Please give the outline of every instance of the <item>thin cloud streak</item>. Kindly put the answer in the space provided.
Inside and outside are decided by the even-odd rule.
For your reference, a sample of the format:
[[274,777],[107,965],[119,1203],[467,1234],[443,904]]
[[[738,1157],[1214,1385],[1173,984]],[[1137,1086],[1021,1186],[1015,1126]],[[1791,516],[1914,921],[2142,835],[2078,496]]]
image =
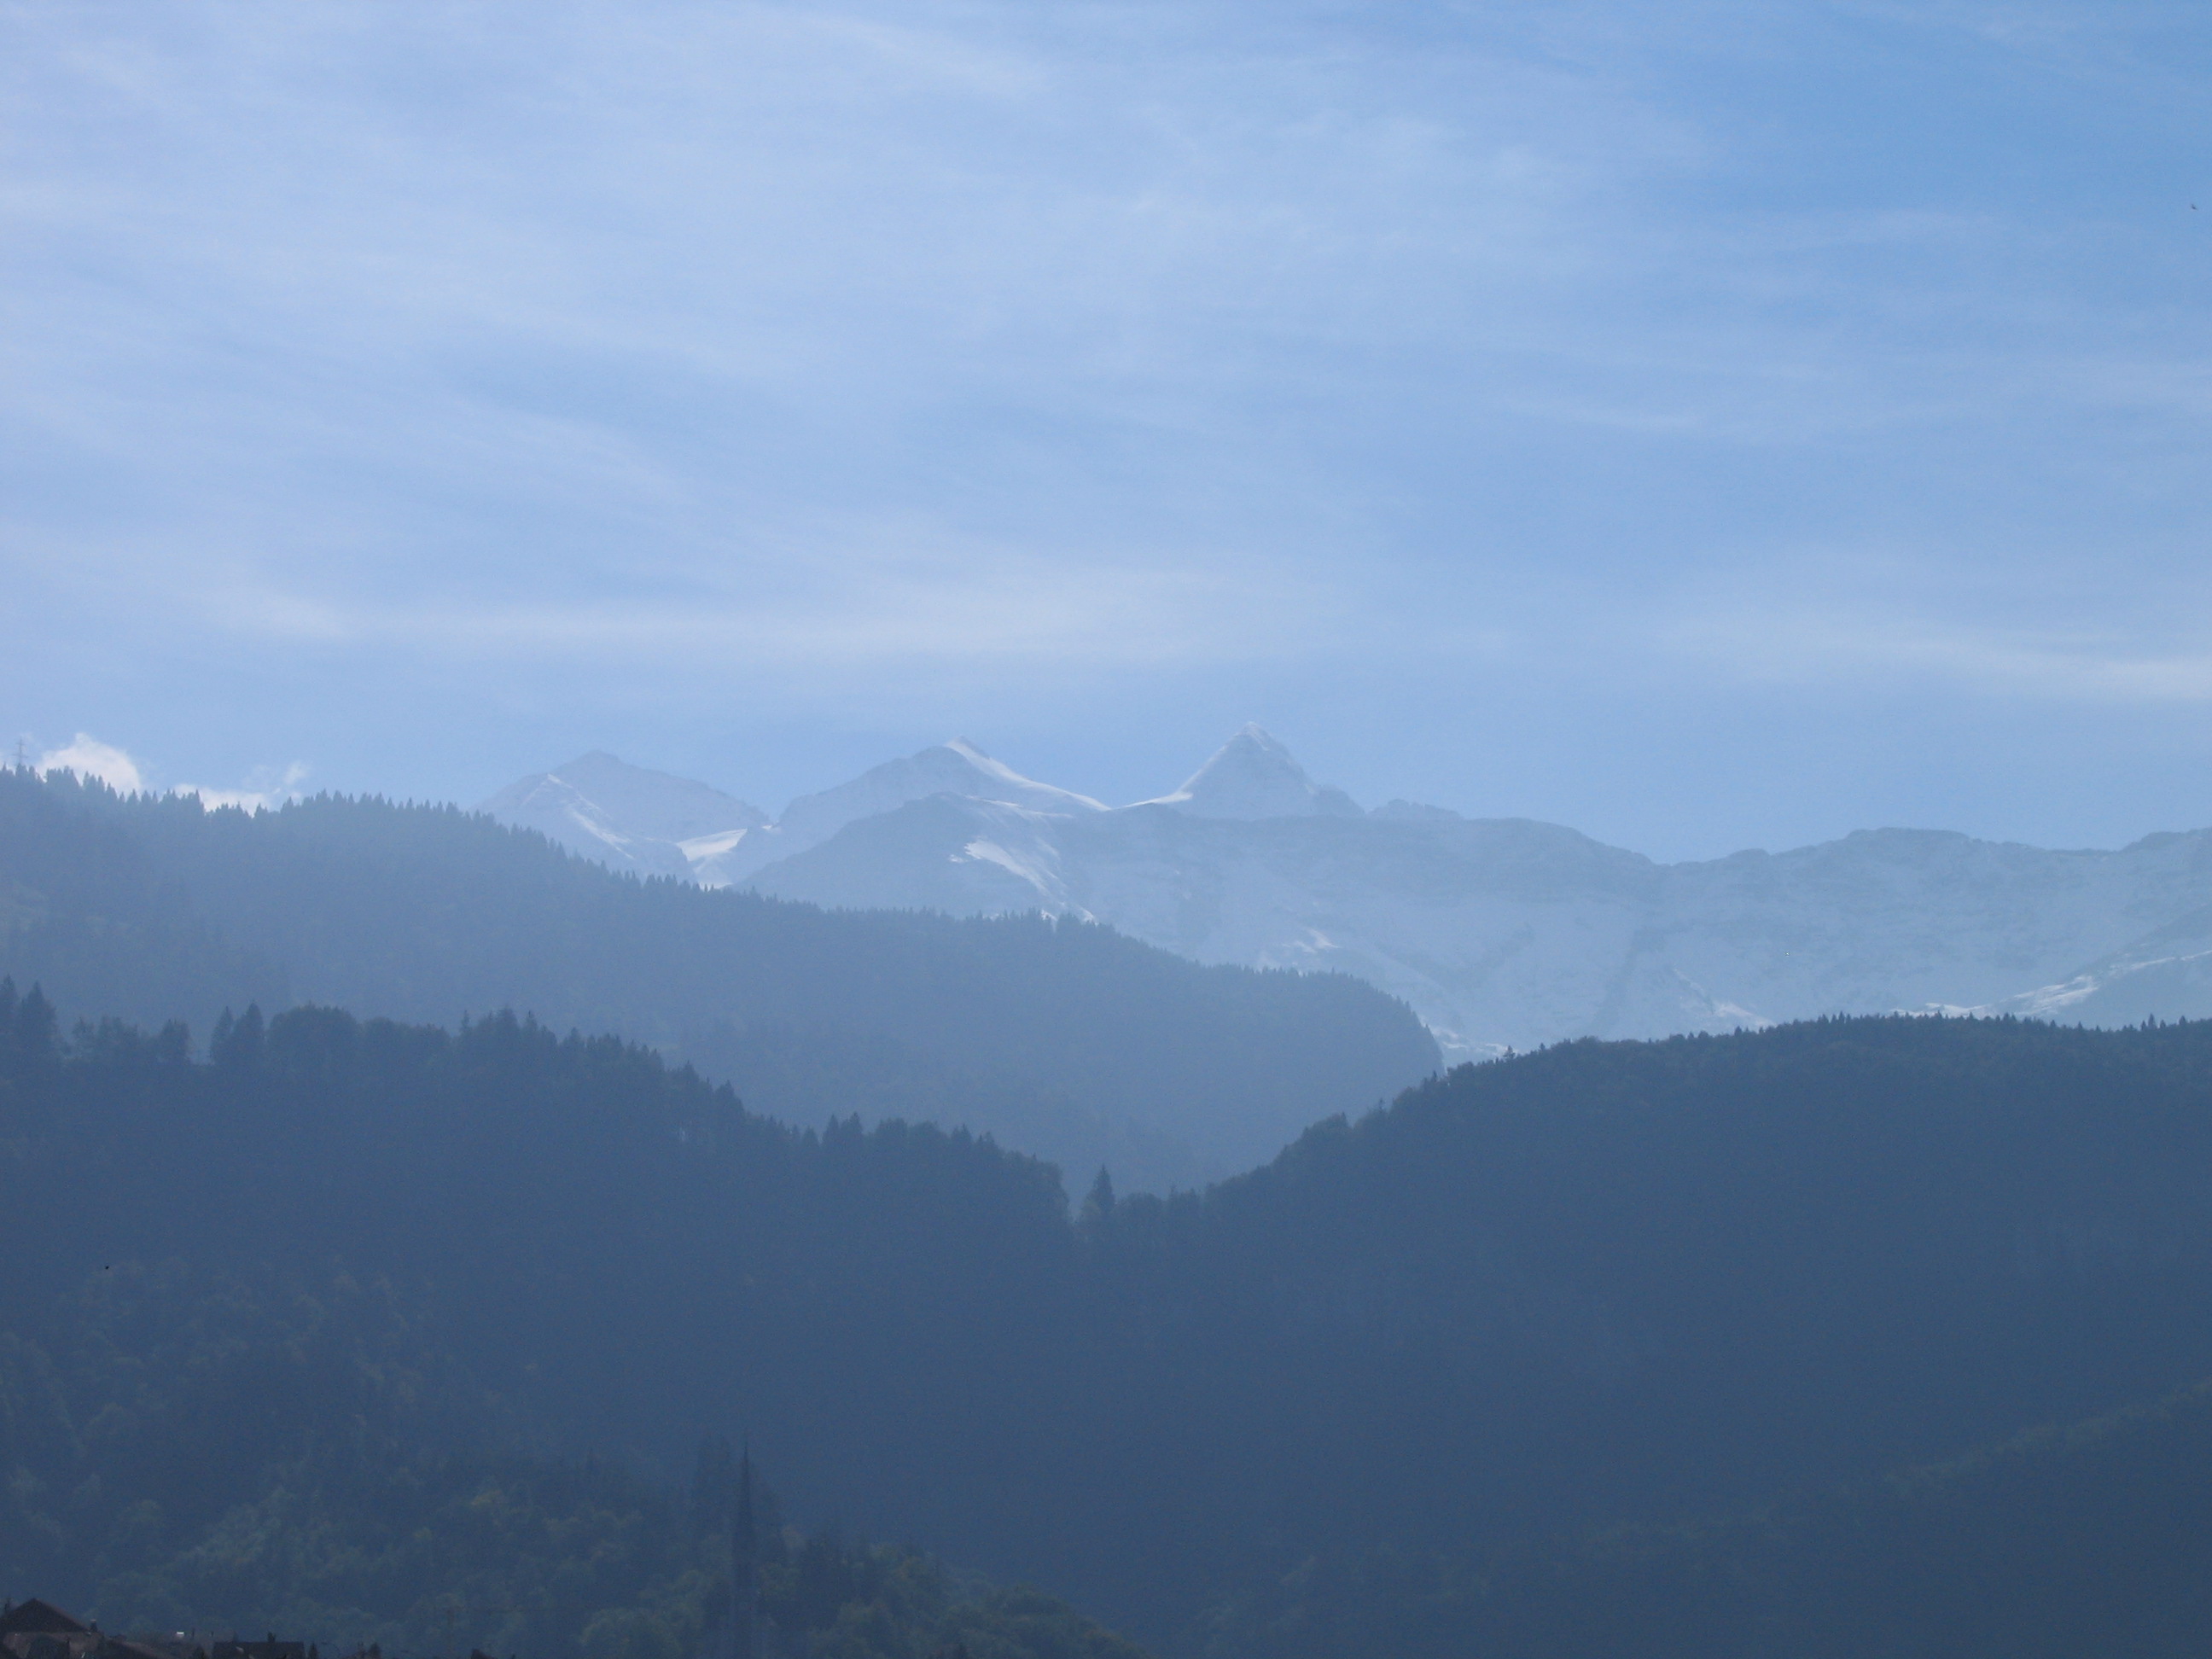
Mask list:
[[1746,684],[1857,684],[1881,681],[1897,688],[1929,684],[1970,695],[2047,704],[2197,705],[2212,702],[2212,637],[2193,647],[2146,650],[2140,642],[2107,632],[1996,629],[1910,616],[1848,615],[1828,611],[1753,609],[1679,623],[1666,632],[1670,650],[1709,672]]
[[1353,613],[1320,592],[1296,592],[1279,581],[1237,586],[1214,572],[1042,567],[1020,561],[985,567],[966,561],[944,576],[860,562],[838,592],[796,596],[781,605],[746,605],[722,598],[652,604],[345,604],[262,587],[234,588],[207,612],[209,621],[245,639],[461,653],[480,660],[524,659],[549,662],[690,660],[702,674],[734,658],[750,672],[765,667],[894,667],[929,662],[1009,664],[1079,670],[1306,656],[1324,641],[1345,644]]

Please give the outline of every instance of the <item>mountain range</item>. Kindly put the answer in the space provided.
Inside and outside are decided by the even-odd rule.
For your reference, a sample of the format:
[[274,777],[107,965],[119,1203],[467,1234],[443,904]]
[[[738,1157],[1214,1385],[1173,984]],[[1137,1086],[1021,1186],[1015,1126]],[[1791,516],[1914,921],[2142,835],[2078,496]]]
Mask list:
[[593,753],[501,790],[481,810],[614,868],[848,908],[918,908],[968,916],[1032,912],[1097,921],[1202,963],[1346,971],[1404,999],[1427,1023],[1448,1056],[1492,1054],[1581,1036],[1638,1037],[1747,1028],[1833,1012],[2012,1012],[2102,1025],[2212,1013],[2212,830],[2151,835],[2120,850],[2047,850],[1935,830],[1884,829],[1798,849],[1666,865],[1555,824],[1515,817],[1478,818],[1399,799],[1364,811],[1342,790],[1315,782],[1287,750],[1256,726],[1246,726],[1174,791],[1121,807],[1024,777],[963,739],[933,747],[790,804],[779,818],[720,791]]

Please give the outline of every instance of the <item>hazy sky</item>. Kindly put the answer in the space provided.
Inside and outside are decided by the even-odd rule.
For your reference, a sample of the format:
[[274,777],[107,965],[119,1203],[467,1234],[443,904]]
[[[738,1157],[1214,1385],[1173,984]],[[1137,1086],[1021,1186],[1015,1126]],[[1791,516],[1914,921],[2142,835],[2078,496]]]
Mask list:
[[1162,792],[1247,719],[1356,795],[1547,817],[1667,857],[1796,843],[1885,823],[2087,845],[2212,821],[2212,11],[2195,4],[1748,3],[746,3],[0,0],[0,723],[43,750],[83,732],[131,751],[155,782],[316,786],[468,800],[590,746],[706,779],[767,806],[955,732],[1047,780],[1116,801]]

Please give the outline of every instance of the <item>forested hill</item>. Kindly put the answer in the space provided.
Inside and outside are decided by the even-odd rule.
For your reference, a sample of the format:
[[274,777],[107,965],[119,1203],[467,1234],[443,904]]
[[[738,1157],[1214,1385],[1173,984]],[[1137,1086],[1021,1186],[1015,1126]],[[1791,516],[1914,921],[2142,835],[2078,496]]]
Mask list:
[[1177,1364],[1128,1385],[1157,1390],[1141,1430],[1177,1437],[1156,1498],[1192,1541],[1278,1540],[1239,1562],[1247,1579],[1277,1578],[1349,1538],[1417,1549],[1447,1538],[1480,1553],[1540,1533],[1732,1512],[2152,1398],[2212,1372],[2212,1023],[2098,1033],[2026,1023],[1899,1018],[1822,1021],[1730,1036],[1569,1045],[1455,1073],[1354,1123],[1319,1126],[1271,1165],[1184,1203],[1121,1203],[1089,1259],[1133,1350],[1175,1352]]
[[1626,1528],[1457,1554],[1385,1547],[1332,1551],[1212,1609],[1208,1624],[1214,1650],[1267,1659],[1330,1659],[1355,1652],[1414,1659],[1808,1659],[1881,1655],[1890,1659],[2192,1659],[2212,1624],[2212,1383],[2080,1424],[2046,1426],[1941,1466],[1907,1468],[1798,1501],[1717,1520]]
[[[1848,1020],[1651,1044],[1578,1044],[1455,1073],[1356,1121],[1322,1125],[1264,1170],[1175,1200],[1092,1196],[1072,1216],[1053,1170],[968,1137],[903,1127],[794,1133],[639,1049],[494,1018],[456,1035],[308,1009],[226,1029],[203,1066],[181,1040],[109,1027],[58,1046],[39,1004],[10,1012],[0,1057],[0,1216],[11,1250],[0,1303],[16,1370],[4,1413],[10,1559],[93,1540],[215,1524],[234,1471],[281,1468],[300,1443],[359,1434],[346,1401],[318,1395],[317,1347],[254,1332],[252,1306],[390,1307],[416,1337],[408,1446],[528,1446],[672,1468],[704,1429],[745,1425],[785,1469],[794,1510],[907,1538],[1003,1578],[1038,1582],[1151,1641],[1261,1655],[1282,1632],[1231,1616],[1267,1585],[1328,1584],[1327,1564],[1385,1551],[1480,1562],[1589,1528],[1739,1512],[2160,1395],[2212,1374],[2212,1024],[2090,1033],[2008,1022]],[[72,1416],[38,1356],[82,1351],[80,1310],[115,1307],[95,1346],[174,1384]],[[246,1361],[208,1370],[163,1363],[175,1321]]]
[[[975,1507],[1042,1504],[1048,1468],[1025,1474],[1053,1389],[1039,1362],[1064,1329],[1073,1238],[1055,1171],[965,1135],[901,1127],[799,1133],[746,1114],[732,1096],[616,1039],[564,1039],[503,1016],[451,1036],[308,1008],[220,1025],[207,1066],[187,1061],[181,1029],[146,1036],[112,1021],[64,1046],[43,999],[0,984],[0,1213],[9,1268],[0,1279],[0,1577],[125,1624],[252,1621],[422,1644],[447,1603],[467,1612],[465,1640],[564,1652],[604,1613],[594,1659],[678,1659],[692,1650],[711,1553],[633,1469],[673,1477],[703,1431],[746,1428],[817,1519],[907,1523],[910,1537],[988,1539]],[[828,1646],[854,1659],[915,1659],[930,1628],[984,1655],[1110,1658],[1126,1650],[1047,1607],[989,1603],[1036,1638],[1016,1644],[972,1609],[955,1619],[926,1564],[830,1554],[815,1568],[878,1584],[905,1622],[896,1637]],[[834,1625],[848,1597],[813,1586],[812,1615]]]
[[0,971],[42,986],[69,1017],[183,1018],[204,1033],[221,1009],[314,1001],[394,1018],[444,1024],[511,1006],[562,1030],[622,1033],[733,1082],[757,1108],[802,1122],[851,1114],[966,1123],[1087,1176],[1103,1161],[1128,1185],[1188,1184],[1261,1161],[1320,1116],[1383,1098],[1437,1067],[1437,1046],[1407,1007],[1352,978],[1200,966],[1097,927],[1025,918],[961,921],[916,913],[829,913],[802,904],[617,877],[536,836],[449,809],[324,797],[258,815],[204,809],[195,798],[118,797],[100,785],[0,770]]

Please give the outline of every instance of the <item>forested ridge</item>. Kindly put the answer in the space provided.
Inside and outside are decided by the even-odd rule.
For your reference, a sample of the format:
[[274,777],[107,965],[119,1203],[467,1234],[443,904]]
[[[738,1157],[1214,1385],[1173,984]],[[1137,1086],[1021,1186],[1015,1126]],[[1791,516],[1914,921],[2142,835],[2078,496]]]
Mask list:
[[965,1123],[1085,1171],[1109,1162],[1128,1184],[1193,1185],[1267,1157],[1317,1116],[1386,1096],[1437,1068],[1436,1043],[1405,1006],[1351,977],[1199,965],[1096,926],[1026,917],[961,920],[920,913],[835,913],[739,892],[621,877],[566,854],[541,837],[450,808],[319,796],[261,814],[204,808],[195,797],[118,796],[100,784],[0,769],[0,971],[42,986],[68,1017],[185,1019],[204,1034],[222,1009],[310,1001],[407,1021],[449,1024],[505,1006],[528,1010],[556,1029],[621,1034],[738,1085],[757,1106],[797,1122],[862,1115]]
[[[1830,1493],[2169,1394],[2212,1374],[2212,1026],[2088,1033],[2012,1022],[1844,1019],[1728,1037],[1567,1047],[1454,1073],[1359,1119],[1325,1121],[1270,1165],[1198,1194],[1067,1202],[1056,1170],[969,1136],[900,1124],[788,1129],[645,1050],[497,1015],[451,1033],[310,1009],[228,1022],[197,1062],[185,1038],[110,1024],[40,1037],[37,1003],[9,1012],[0,1140],[9,1238],[8,1559],[51,1571],[129,1570],[110,1540],[143,1525],[175,1548],[267,1498],[267,1474],[378,1419],[343,1395],[365,1375],[409,1378],[388,1457],[599,1457],[672,1484],[702,1431],[750,1430],[799,1514],[912,1543],[1005,1581],[1036,1582],[1159,1647],[1229,1655],[1338,1651],[1449,1652],[1484,1619],[1501,1632],[1558,1582],[1607,1607],[1750,1571],[1670,1529],[1784,1524]],[[408,1333],[390,1360],[323,1365],[343,1333],[383,1319]],[[234,1369],[171,1360],[153,1310],[191,1322]],[[1661,1589],[1582,1538],[1661,1538]],[[132,1407],[70,1389],[89,1352],[137,1392]],[[2080,1501],[2126,1504],[2127,1462],[2090,1461]],[[1876,1505],[1854,1536],[1875,1540],[1918,1523]],[[1768,1587],[1801,1608],[1818,1580],[1790,1565]],[[1385,1618],[1377,1584],[1443,1586]],[[313,1307],[314,1340],[252,1311]],[[137,1490],[182,1457],[173,1494]]]
[[1945,1464],[1914,1467],[1747,1513],[1453,1553],[1385,1545],[1317,1554],[1209,1610],[1206,1629],[1212,1651],[1297,1659],[1348,1653],[1496,1656],[1496,1659],[1770,1659],[1772,1655],[1823,1659],[2076,1659],[2084,1654],[2166,1659],[2201,1652],[2212,1608],[2212,1383],[2081,1423],[2048,1425]]

